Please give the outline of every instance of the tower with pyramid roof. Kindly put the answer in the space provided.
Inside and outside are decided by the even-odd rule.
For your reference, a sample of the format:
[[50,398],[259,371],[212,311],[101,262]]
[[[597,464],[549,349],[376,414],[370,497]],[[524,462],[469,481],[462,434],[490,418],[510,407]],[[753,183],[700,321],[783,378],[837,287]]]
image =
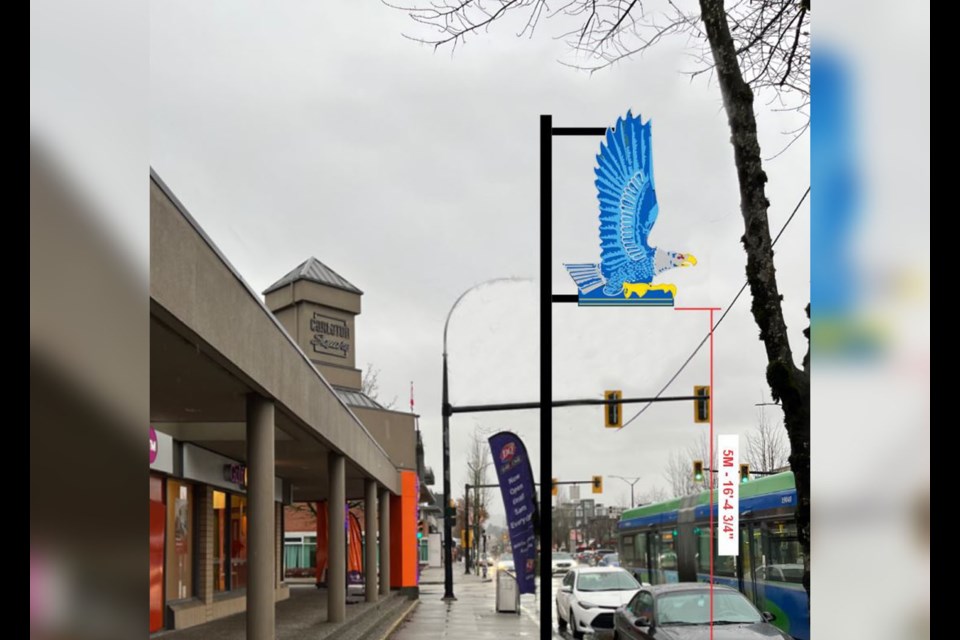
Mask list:
[[356,367],[355,344],[355,318],[361,311],[361,298],[363,292],[340,275],[312,256],[264,290],[265,303],[328,381],[337,388],[360,391],[362,374]]

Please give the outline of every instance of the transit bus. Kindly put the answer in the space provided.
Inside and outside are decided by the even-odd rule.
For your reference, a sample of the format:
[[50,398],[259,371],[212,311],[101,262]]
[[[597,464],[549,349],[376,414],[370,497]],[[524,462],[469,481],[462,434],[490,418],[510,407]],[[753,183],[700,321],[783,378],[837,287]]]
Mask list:
[[[714,535],[714,582],[741,590],[761,610],[775,614],[774,624],[797,640],[810,640],[808,598],[802,583],[804,562],[802,550],[798,540],[795,518],[797,500],[793,472],[785,472],[739,484],[740,526],[739,557],[717,556],[716,531]],[[709,492],[704,492],[631,509],[623,513],[618,525],[619,563],[642,582],[654,584],[677,582],[708,582],[710,573]],[[713,495],[714,527],[717,527],[717,493]]]

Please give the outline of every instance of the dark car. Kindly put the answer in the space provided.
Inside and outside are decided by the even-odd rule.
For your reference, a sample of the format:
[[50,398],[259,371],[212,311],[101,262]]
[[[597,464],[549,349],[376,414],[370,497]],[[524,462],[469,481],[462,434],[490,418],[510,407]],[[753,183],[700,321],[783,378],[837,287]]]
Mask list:
[[[616,610],[613,637],[618,640],[707,640],[710,636],[710,585],[703,583],[675,583],[643,587],[628,604]],[[771,613],[762,613],[740,592],[725,586],[713,585],[713,640],[793,640],[769,622],[775,618]]]
[[619,554],[615,553],[610,553],[602,556],[598,563],[598,566],[620,567],[619,558]]

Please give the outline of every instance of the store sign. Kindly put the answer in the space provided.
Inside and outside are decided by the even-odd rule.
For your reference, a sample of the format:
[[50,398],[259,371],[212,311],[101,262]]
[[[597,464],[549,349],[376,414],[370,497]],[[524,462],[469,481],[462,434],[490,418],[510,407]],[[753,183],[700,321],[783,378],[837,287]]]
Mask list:
[[311,343],[314,352],[337,357],[346,358],[350,348],[351,333],[346,321],[314,312],[309,324],[310,331],[314,334]]
[[225,480],[240,487],[245,489],[247,485],[247,469],[245,465],[237,464],[225,464],[223,467],[223,476]]
[[174,474],[175,442],[172,437],[150,426],[149,429],[149,440],[150,456],[149,469],[169,474]]

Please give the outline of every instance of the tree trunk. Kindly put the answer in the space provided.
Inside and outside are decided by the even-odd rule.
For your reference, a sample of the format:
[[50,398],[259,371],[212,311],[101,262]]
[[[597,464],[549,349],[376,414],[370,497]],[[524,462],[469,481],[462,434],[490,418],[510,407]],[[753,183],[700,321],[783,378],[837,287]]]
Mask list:
[[802,370],[795,365],[790,347],[777,286],[767,213],[769,203],[765,195],[766,178],[762,165],[753,105],[753,92],[742,77],[722,0],[699,0],[702,18],[714,60],[717,77],[730,127],[741,198],[741,211],[745,225],[745,233],[741,240],[747,254],[747,277],[752,296],[752,312],[766,350],[768,361],[766,376],[774,399],[780,401],[791,449],[789,460],[796,479],[798,536],[804,555],[804,587],[810,595],[810,542],[809,519],[810,469],[809,446],[810,419],[809,398],[809,359],[805,356]]

